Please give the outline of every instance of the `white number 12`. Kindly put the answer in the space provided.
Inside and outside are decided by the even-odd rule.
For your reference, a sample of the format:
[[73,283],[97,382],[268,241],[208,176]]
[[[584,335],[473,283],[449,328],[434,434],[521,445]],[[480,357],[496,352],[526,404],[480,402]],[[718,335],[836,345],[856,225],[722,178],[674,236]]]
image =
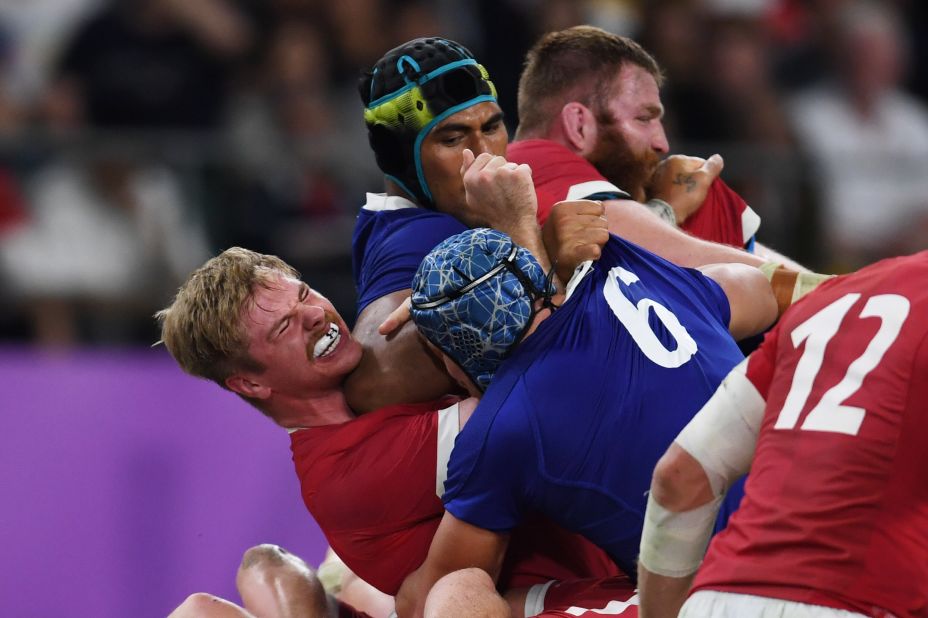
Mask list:
[[[850,364],[842,380],[823,395],[818,403],[810,412],[801,426],[803,430],[822,431],[857,435],[865,415],[863,408],[842,404],[859,389],[864,379],[879,363],[888,349],[897,338],[910,310],[910,303],[905,297],[893,294],[873,296],[868,300],[860,314],[860,318],[878,317],[881,321],[879,329],[861,356]],[[805,342],[805,347],[796,368],[791,386],[775,425],[775,429],[790,429],[794,428],[811,392],[813,384],[823,364],[826,346],[837,333],[844,318],[862,294],[852,292],[835,301],[795,328],[790,335],[794,348]]]

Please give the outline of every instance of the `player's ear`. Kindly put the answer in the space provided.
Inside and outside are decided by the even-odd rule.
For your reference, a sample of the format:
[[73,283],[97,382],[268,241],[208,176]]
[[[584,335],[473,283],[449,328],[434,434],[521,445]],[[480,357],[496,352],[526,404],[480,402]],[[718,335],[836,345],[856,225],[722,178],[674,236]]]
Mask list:
[[596,143],[597,135],[597,125],[595,117],[591,109],[579,102],[573,101],[564,105],[561,109],[559,116],[562,131],[568,143],[575,152],[584,157],[592,151]]
[[266,399],[270,396],[271,392],[270,388],[242,374],[233,374],[225,379],[225,385],[231,391],[248,398],[255,399]]

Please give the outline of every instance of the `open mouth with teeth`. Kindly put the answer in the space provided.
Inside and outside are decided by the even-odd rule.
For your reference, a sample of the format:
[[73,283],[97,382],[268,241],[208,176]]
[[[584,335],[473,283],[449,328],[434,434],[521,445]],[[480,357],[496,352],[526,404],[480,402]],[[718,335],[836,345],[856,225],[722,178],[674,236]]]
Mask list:
[[334,352],[341,340],[341,335],[339,327],[332,321],[327,330],[316,342],[313,348],[313,359],[323,358]]

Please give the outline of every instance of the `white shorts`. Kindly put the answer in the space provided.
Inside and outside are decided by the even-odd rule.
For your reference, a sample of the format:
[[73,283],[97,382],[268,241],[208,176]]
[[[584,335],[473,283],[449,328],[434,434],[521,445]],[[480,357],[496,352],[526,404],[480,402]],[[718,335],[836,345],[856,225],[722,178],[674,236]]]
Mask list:
[[862,614],[823,606],[801,603],[768,597],[705,590],[701,590],[688,597],[679,614],[679,618],[868,618]]

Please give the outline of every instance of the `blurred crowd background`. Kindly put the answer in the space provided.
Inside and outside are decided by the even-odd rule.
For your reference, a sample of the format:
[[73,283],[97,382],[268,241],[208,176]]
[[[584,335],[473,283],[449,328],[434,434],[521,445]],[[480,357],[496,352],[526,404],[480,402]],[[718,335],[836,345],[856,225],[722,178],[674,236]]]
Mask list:
[[884,256],[928,248],[928,2],[911,0],[865,3],[855,0],[337,0],[5,0],[0,3],[0,341],[62,346],[153,342],[158,337],[151,314],[166,303],[187,273],[212,254],[234,244],[282,256],[331,297],[346,319],[355,315],[349,246],[354,218],[366,191],[381,191],[382,181],[368,148],[356,86],[358,75],[390,48],[413,37],[439,34],[465,43],[487,67],[500,92],[510,132],[516,128],[516,84],[525,50],[544,32],[586,22],[638,39],[657,57],[668,77],[663,94],[671,151],[702,156],[719,151],[727,160],[723,176],[763,218],[760,240],[820,271],[845,272]]

